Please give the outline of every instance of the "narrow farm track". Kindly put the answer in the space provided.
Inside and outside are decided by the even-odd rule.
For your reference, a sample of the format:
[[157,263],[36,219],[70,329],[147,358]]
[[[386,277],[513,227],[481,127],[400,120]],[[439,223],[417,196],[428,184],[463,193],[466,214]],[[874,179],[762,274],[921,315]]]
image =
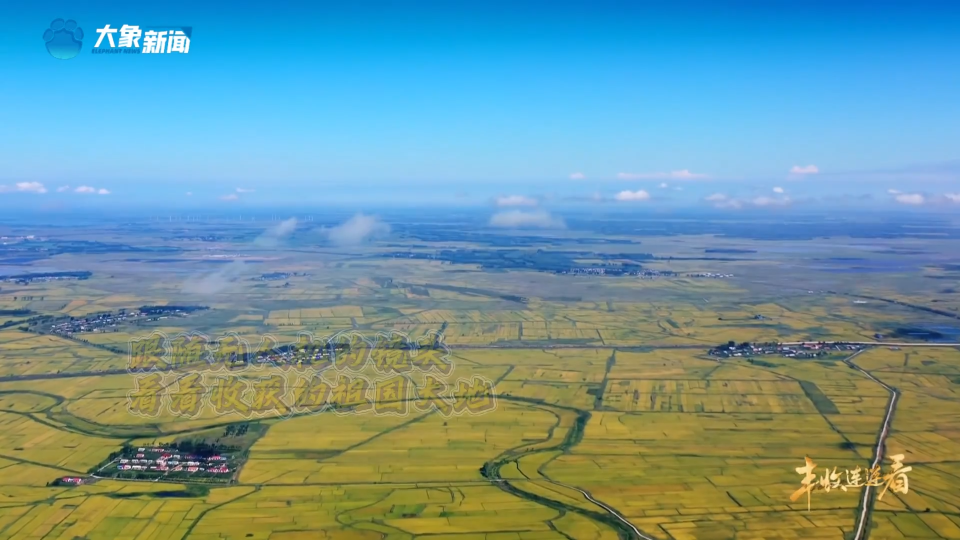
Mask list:
[[[853,362],[856,356],[864,351],[860,351],[843,360],[848,366],[858,371],[887,390],[890,396],[885,416],[879,433],[874,451],[874,458],[871,464],[872,468],[877,467],[882,461],[892,419],[900,393],[897,388],[887,385]],[[869,536],[869,525],[873,502],[873,486],[866,486],[863,490],[856,522],[854,535],[852,540],[866,540]]]

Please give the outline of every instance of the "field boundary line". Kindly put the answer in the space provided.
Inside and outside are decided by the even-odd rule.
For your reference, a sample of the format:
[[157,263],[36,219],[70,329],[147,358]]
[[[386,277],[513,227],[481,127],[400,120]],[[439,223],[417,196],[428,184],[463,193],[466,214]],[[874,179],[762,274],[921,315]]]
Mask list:
[[[899,390],[883,382],[853,362],[854,358],[864,351],[859,351],[842,361],[849,366],[858,371],[887,390],[890,395],[888,405],[874,451],[874,458],[870,468],[877,468],[882,460],[885,444],[896,405],[900,395]],[[866,485],[864,489],[860,504],[860,511],[858,515],[853,540],[866,540],[868,536],[868,523],[872,508],[872,486]]]

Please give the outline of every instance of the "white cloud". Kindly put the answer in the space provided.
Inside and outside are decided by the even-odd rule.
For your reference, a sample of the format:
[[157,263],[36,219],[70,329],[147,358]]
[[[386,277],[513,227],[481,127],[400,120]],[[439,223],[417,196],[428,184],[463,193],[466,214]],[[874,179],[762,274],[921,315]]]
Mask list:
[[12,186],[0,185],[0,193],[9,192],[21,192],[42,194],[47,192],[47,190],[42,183],[36,182],[19,182]]
[[901,191],[896,189],[888,189],[887,193],[892,195],[896,195],[901,194]]
[[618,193],[614,197],[617,201],[621,201],[625,202],[630,201],[645,201],[650,199],[650,196],[648,192],[644,190],[640,190],[634,191],[625,190]]
[[895,196],[895,201],[902,204],[913,205],[923,205],[926,201],[925,197],[921,194],[900,194]]
[[705,179],[709,177],[706,174],[694,173],[686,169],[674,171],[666,172],[634,173],[628,173],[622,172],[617,174],[617,178],[623,180],[648,180],[669,179],[684,180]]
[[751,201],[753,205],[762,207],[769,206],[784,206],[790,204],[790,200],[788,197],[778,198],[762,196],[755,198]]
[[289,235],[296,230],[297,220],[294,216],[268,229],[255,238],[253,243],[258,246],[265,247],[272,247],[277,245],[281,239]]
[[786,191],[781,187],[774,187],[773,190],[773,192],[778,194],[782,194]]
[[329,229],[325,229],[321,231],[334,244],[343,246],[358,245],[369,239],[389,234],[390,232],[390,225],[382,222],[375,216],[370,216],[358,213],[342,224]]
[[670,173],[671,178],[680,179],[700,179],[707,178],[706,174],[693,173],[688,170],[684,169],[679,171],[674,171]]
[[586,175],[584,173],[580,172],[574,172],[569,175],[570,180],[581,180],[586,179]]
[[739,200],[733,199],[722,193],[715,193],[705,198],[705,200],[712,203],[715,208],[722,209],[738,209],[742,208],[742,204]]
[[16,184],[16,190],[24,192],[41,193],[46,193],[47,190],[42,183],[36,182],[20,182]]
[[719,209],[741,209],[743,205],[739,200],[732,199],[718,203],[717,202],[714,206]]
[[58,193],[67,191],[71,188],[70,187],[69,185],[65,185],[57,188],[56,190]]
[[191,192],[186,192],[185,196],[186,195],[187,196],[191,196],[194,194]]
[[249,270],[248,265],[243,261],[238,258],[227,264],[224,265],[216,271],[205,276],[199,279],[190,278],[182,284],[182,291],[186,293],[197,294],[215,294],[229,288]]
[[18,191],[22,193],[46,193],[47,189],[39,182],[18,182],[11,186],[6,186],[0,185],[0,193],[12,193]]
[[255,191],[256,190],[252,189],[237,187],[236,190],[237,193],[251,193]]
[[770,197],[764,196],[760,196],[752,200],[753,204],[759,206],[768,206],[776,203],[776,199]]
[[509,196],[501,196],[496,198],[495,202],[497,206],[505,207],[506,206],[536,206],[538,203],[537,199],[520,195],[511,195]]
[[[95,194],[106,195],[110,194],[110,190],[103,188],[98,189],[90,186],[80,186],[73,190],[75,193],[84,194]],[[69,189],[69,186],[63,186],[57,190],[59,191]]]
[[789,172],[794,175],[806,175],[817,174],[820,172],[818,167],[812,164],[811,165],[803,166],[795,165],[791,168]]
[[956,203],[960,203],[960,193],[949,193],[944,196],[950,201]]
[[714,207],[720,209],[742,209],[742,203],[738,200],[728,200],[715,204]]
[[549,213],[545,211],[536,211],[526,212],[518,210],[511,210],[494,214],[491,218],[489,223],[491,227],[506,228],[534,228],[557,229],[565,228],[565,224],[562,219],[554,217]]
[[[233,286],[237,281],[256,270],[257,266],[248,264],[240,259],[236,259],[224,265],[216,271],[198,279],[191,278],[184,282],[182,286],[183,292],[195,294],[214,294],[225,291]],[[273,247],[279,244],[282,239],[294,232],[297,224],[296,218],[291,218],[265,230],[253,240],[253,245],[261,247]]]
[[663,182],[665,183],[662,183],[658,186],[662,189],[664,189],[669,187],[667,183]]
[[230,194],[224,195],[220,197],[220,200],[225,201],[236,201],[240,198],[237,194],[232,193]]
[[722,209],[741,209],[746,204],[758,207],[783,206],[789,205],[792,201],[788,196],[780,197],[758,196],[748,201],[732,198],[722,193],[715,193],[705,198],[706,201],[712,203],[715,208]]

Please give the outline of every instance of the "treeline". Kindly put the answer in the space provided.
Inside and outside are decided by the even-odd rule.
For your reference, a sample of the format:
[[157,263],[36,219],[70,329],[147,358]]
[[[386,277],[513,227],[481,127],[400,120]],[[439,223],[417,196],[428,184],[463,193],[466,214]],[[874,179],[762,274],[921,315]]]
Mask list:
[[88,271],[68,271],[66,272],[51,272],[31,273],[8,275],[0,276],[0,280],[22,280],[45,279],[57,279],[72,278],[80,280],[88,279],[93,274]]
[[33,314],[34,312],[28,309],[0,309],[0,316],[7,316],[14,317],[27,316]]
[[210,443],[202,440],[185,440],[170,444],[168,448],[179,451],[184,454],[193,455],[205,459],[228,452],[235,452],[241,450],[239,447],[223,445],[217,442]]
[[182,252],[180,248],[165,246],[132,246],[124,244],[82,240],[41,240],[29,240],[0,247],[0,253],[9,254],[35,253],[42,254],[45,258],[56,255],[66,253],[98,254],[119,253],[173,253]]
[[[473,264],[485,269],[513,270],[522,269],[549,272],[563,272],[572,268],[585,267],[576,260],[585,258],[602,260],[607,263],[596,267],[601,268],[617,267],[625,260],[627,265],[632,261],[655,259],[652,254],[640,253],[627,253],[611,254],[582,251],[558,251],[507,249],[498,250],[456,249],[433,252],[395,252],[387,255],[396,258],[407,258],[433,260],[439,260],[453,264]],[[640,267],[634,263],[635,268]]]

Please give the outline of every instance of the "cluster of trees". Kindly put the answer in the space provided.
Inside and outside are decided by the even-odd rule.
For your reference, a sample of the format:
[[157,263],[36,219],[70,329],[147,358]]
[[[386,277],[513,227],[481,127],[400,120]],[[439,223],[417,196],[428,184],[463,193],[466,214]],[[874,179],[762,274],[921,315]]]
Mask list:
[[226,437],[234,436],[236,437],[240,437],[246,434],[250,425],[244,422],[243,424],[237,425],[232,424],[227,426],[224,431],[223,436]]
[[188,440],[172,443],[168,448],[174,449],[184,454],[194,455],[204,459],[216,455],[239,450],[237,447],[220,444],[218,440],[211,443],[204,440]]

